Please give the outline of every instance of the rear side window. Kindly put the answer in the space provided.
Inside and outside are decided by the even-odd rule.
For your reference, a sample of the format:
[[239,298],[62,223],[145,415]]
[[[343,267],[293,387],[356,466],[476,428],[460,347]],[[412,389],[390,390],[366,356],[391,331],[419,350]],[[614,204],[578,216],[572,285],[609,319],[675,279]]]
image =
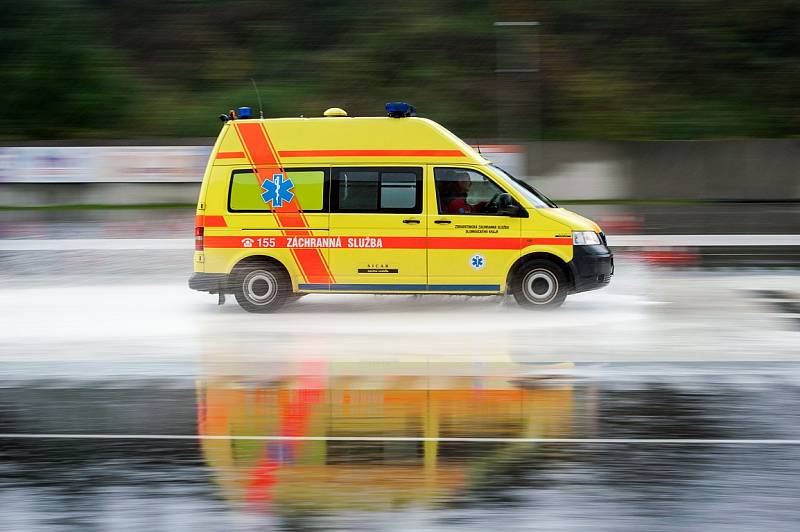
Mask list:
[[333,168],[332,190],[332,212],[367,213],[400,213],[417,214],[422,212],[422,168],[396,168],[389,167],[385,168]]
[[[327,212],[327,186],[328,182],[326,169],[287,169],[282,183],[292,185],[277,191],[284,193],[281,197],[284,201],[291,194],[299,203],[301,209],[305,212]],[[232,172],[229,190],[228,208],[229,212],[271,212],[273,203],[264,199],[265,189],[261,187],[258,177],[253,171],[249,170],[236,170]]]

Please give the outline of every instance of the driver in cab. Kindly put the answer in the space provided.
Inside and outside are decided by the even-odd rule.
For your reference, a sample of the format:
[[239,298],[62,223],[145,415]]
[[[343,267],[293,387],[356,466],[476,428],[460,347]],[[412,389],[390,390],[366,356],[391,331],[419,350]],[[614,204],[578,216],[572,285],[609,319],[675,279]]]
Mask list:
[[472,184],[468,172],[454,170],[449,172],[439,184],[440,194],[443,214],[475,214],[484,212],[488,202],[484,201],[473,204],[468,203],[467,198]]

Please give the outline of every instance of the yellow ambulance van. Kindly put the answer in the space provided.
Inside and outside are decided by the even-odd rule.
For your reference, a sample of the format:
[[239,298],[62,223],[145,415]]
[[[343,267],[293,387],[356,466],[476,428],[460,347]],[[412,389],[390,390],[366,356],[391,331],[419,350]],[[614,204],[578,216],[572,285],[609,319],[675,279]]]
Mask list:
[[190,288],[219,295],[234,294],[239,304],[250,312],[269,312],[306,293],[435,294],[488,295],[511,293],[522,307],[537,309],[561,306],[567,295],[607,286],[613,273],[613,258],[598,224],[559,207],[527,183],[508,174],[436,122],[416,116],[412,105],[391,102],[384,117],[349,117],[343,109],[331,108],[318,118],[256,119],[246,107],[222,116],[224,124],[210,156],[200,191],[196,215],[194,272],[189,281]]

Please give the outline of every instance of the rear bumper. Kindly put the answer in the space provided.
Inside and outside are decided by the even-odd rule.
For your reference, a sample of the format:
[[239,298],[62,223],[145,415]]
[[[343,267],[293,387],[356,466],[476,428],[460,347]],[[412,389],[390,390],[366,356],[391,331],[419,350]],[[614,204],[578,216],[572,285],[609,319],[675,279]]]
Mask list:
[[598,289],[608,285],[614,272],[613,255],[604,244],[595,246],[573,246],[573,260],[569,262],[574,281],[574,293]]
[[227,291],[228,278],[228,274],[204,273],[194,272],[191,276],[188,283],[190,289],[212,293],[217,293]]

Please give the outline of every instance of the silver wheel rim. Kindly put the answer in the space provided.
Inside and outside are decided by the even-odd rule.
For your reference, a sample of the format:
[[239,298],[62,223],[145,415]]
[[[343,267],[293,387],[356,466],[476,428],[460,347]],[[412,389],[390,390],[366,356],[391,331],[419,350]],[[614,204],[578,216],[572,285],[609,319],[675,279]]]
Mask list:
[[243,280],[243,292],[246,299],[252,304],[262,306],[271,303],[277,295],[278,291],[278,285],[277,280],[271,272],[263,270],[250,271]]
[[553,273],[545,269],[536,269],[527,273],[523,281],[523,292],[527,300],[534,304],[540,305],[548,303],[554,299],[558,292],[558,281]]

